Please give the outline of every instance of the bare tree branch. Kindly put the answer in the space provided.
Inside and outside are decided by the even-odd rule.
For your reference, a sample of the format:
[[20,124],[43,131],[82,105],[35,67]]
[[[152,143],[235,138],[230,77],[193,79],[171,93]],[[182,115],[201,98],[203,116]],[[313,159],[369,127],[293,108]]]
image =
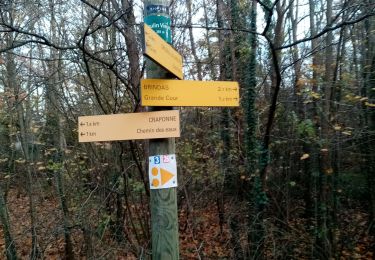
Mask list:
[[366,14],[356,19],[347,21],[344,21],[334,26],[327,26],[321,31],[315,35],[299,40],[289,44],[277,47],[276,46],[276,50],[279,50],[289,48],[299,44],[302,43],[310,41],[314,39],[316,39],[324,35],[329,32],[336,30],[340,28],[348,25],[352,25],[360,22],[370,17],[375,15],[375,12],[371,12],[371,13]]

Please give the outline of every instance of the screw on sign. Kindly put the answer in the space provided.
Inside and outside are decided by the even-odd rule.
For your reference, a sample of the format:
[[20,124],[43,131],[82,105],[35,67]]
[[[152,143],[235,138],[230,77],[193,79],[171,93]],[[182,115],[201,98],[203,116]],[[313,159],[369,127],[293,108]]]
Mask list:
[[169,155],[164,155],[150,156],[149,161],[150,163],[149,167],[150,189],[161,189],[168,188],[177,187],[177,173],[176,158],[174,153]]

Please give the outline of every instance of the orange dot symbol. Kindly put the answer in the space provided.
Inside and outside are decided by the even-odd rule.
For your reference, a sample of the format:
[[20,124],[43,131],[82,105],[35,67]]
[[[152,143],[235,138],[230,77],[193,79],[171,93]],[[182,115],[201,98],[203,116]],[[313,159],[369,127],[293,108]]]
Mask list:
[[157,176],[159,171],[158,172],[158,168],[154,167],[152,169],[152,174],[153,176]]
[[159,180],[155,179],[153,179],[152,184],[152,186],[157,187],[159,186]]

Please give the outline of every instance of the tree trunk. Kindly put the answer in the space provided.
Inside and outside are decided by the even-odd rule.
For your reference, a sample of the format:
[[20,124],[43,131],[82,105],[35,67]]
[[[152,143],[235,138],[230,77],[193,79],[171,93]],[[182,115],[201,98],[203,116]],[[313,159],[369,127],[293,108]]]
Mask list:
[[[362,132],[360,140],[361,148],[361,152],[363,155],[362,163],[367,183],[367,186],[369,193],[368,199],[370,208],[369,221],[369,228],[370,234],[375,235],[375,167],[375,145],[374,138],[372,138],[370,133],[375,131],[375,109],[367,107],[365,102],[362,106],[363,112],[360,119],[361,124],[361,128],[368,130]],[[375,91],[373,90],[375,83],[375,38],[374,34],[375,26],[375,18],[372,17],[365,21],[365,35],[364,44],[365,48],[363,48],[364,52],[362,56],[364,58],[362,68],[363,83],[361,89],[361,96],[368,97],[368,104],[375,104]]]
[[[255,105],[256,93],[256,70],[257,36],[254,34],[249,34],[250,52],[249,58],[246,67],[244,82],[244,90],[245,98],[243,104],[246,115],[246,124],[245,122],[246,129],[245,133],[246,155],[246,179],[245,184],[247,188],[244,195],[248,204],[248,210],[247,237],[248,241],[247,256],[248,259],[257,259],[259,255],[258,247],[258,243],[262,238],[262,223],[258,222],[258,219],[256,207],[256,197],[253,196],[256,189],[254,189],[254,184],[256,185],[257,179],[254,183],[250,182],[252,176],[256,174],[256,167],[259,150],[258,143],[256,137],[257,117]],[[257,23],[257,1],[253,0],[250,7],[250,31],[256,31]]]
[[205,21],[205,25],[206,29],[205,34],[205,42],[207,46],[208,58],[207,62],[208,62],[209,69],[210,73],[210,77],[212,80],[216,80],[217,78],[217,74],[215,66],[215,61],[214,55],[212,51],[211,44],[209,29],[208,29],[210,25],[209,22],[207,6],[206,0],[203,0],[204,15]]
[[202,75],[202,65],[200,60],[198,57],[196,48],[195,43],[192,25],[192,1],[190,0],[186,0],[186,5],[188,12],[188,19],[187,24],[189,32],[189,35],[191,50],[194,60],[195,64],[194,68],[195,66],[197,69],[198,80],[202,80],[203,76]]
[[[134,40],[138,37],[135,33],[135,29],[136,23],[134,13],[134,4],[133,0],[121,0],[121,7],[116,0],[111,0],[116,12],[123,12],[127,15],[122,16],[122,20],[124,28],[122,32],[124,37],[127,51],[127,56],[129,60],[129,65],[130,69],[128,74],[129,82],[129,86],[125,86],[132,89],[134,93],[139,93],[140,80],[142,76],[140,69],[139,56],[139,50],[137,46],[137,41]],[[134,101],[133,107],[138,109],[139,97],[138,95]]]
[[[65,144],[65,140],[63,131],[64,127],[60,118],[58,110],[59,104],[57,98],[57,86],[62,87],[60,82],[62,82],[61,74],[62,68],[61,53],[54,49],[52,49],[50,58],[51,62],[47,64],[48,68],[45,69],[45,74],[49,76],[46,86],[47,119],[46,125],[47,127],[47,144],[52,147],[55,151],[51,158],[53,165],[53,176],[55,176],[56,192],[59,199],[63,220],[63,224],[65,248],[65,259],[74,259],[73,247],[70,235],[69,221],[68,218],[69,213],[63,183],[63,174],[64,168],[63,168]],[[51,28],[51,35],[54,40],[58,41],[57,23],[55,15],[56,9],[55,11],[56,6],[54,0],[49,0],[49,9],[51,16],[50,22]]]
[[16,250],[15,243],[11,234],[9,217],[3,190],[2,189],[0,185],[0,219],[2,226],[4,236],[5,244],[5,253],[8,260],[14,260],[18,259],[17,256]]
[[[24,156],[26,168],[27,180],[27,192],[29,199],[30,219],[32,244],[30,259],[37,259],[40,255],[38,246],[35,222],[36,222],[36,211],[34,202],[33,187],[32,188],[33,182],[30,163],[31,163],[29,132],[30,127],[26,124],[23,106],[24,101],[21,97],[22,91],[19,84],[17,84],[16,68],[15,59],[16,61],[15,55],[11,53],[7,53],[6,56],[7,63],[6,64],[6,84],[8,89],[11,90],[15,97],[14,104],[17,115],[17,123],[19,134],[19,139],[21,144],[21,148]],[[10,46],[13,44],[12,34],[8,34],[6,38],[7,45]]]
[[[230,199],[237,202],[238,183],[238,177],[235,172],[231,168],[230,152],[232,143],[231,144],[230,131],[230,111],[228,108],[224,108],[221,112],[220,127],[220,133],[222,145],[222,151],[220,157],[220,163],[221,173],[224,178],[223,188],[225,194],[223,199],[224,203]],[[219,58],[220,70],[219,74],[220,80],[224,80],[230,77],[229,66],[223,66],[229,63],[227,57],[231,55],[230,45],[225,37],[224,32],[227,33],[226,31],[218,30],[219,37]],[[240,235],[238,213],[234,213],[229,216],[228,221],[231,234],[231,242],[233,250],[233,257],[236,259],[242,259],[244,257],[240,242]],[[217,22],[219,28],[224,28],[224,24],[225,16],[224,12],[225,6],[223,0],[217,0]],[[232,207],[236,208],[236,202]]]
[[[270,37],[270,27],[264,35],[268,43],[271,59],[272,57],[271,86],[271,91],[272,95],[269,107],[267,120],[261,146],[259,165],[259,173],[256,175],[254,185],[254,190],[256,198],[255,204],[256,204],[255,208],[256,224],[259,230],[256,239],[257,240],[252,242],[257,244],[256,259],[263,259],[264,255],[265,231],[263,221],[265,217],[265,208],[268,202],[266,191],[266,182],[269,165],[271,134],[276,112],[278,97],[282,82],[280,65],[281,57],[281,51],[276,48],[281,46],[284,40],[284,33],[283,33],[285,13],[287,9],[285,9],[286,1],[278,1],[276,4],[277,18],[273,33],[273,38]],[[273,10],[268,11],[273,13]],[[269,15],[273,15],[270,12]]]
[[[333,32],[327,32],[325,43],[326,44],[325,55],[325,70],[323,88],[322,112],[320,118],[321,134],[322,144],[319,157],[319,180],[318,185],[319,189],[318,216],[318,235],[316,239],[317,245],[322,251],[323,257],[329,259],[334,255],[334,251],[332,241],[333,234],[331,214],[333,207],[332,195],[333,193],[333,170],[331,164],[331,152],[332,148],[330,142],[330,136],[331,108],[330,110],[331,102],[330,96],[331,97],[333,78],[333,48],[332,44],[333,40]],[[328,0],[327,3],[326,15],[327,25],[330,25],[332,20],[332,0]]]

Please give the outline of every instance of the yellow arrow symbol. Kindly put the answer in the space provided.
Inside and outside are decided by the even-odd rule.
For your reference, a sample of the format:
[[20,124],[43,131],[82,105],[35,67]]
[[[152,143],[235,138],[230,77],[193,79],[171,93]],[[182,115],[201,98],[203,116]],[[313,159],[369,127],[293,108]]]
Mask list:
[[160,168],[161,176],[161,185],[163,185],[173,178],[174,176],[174,174],[162,168]]

